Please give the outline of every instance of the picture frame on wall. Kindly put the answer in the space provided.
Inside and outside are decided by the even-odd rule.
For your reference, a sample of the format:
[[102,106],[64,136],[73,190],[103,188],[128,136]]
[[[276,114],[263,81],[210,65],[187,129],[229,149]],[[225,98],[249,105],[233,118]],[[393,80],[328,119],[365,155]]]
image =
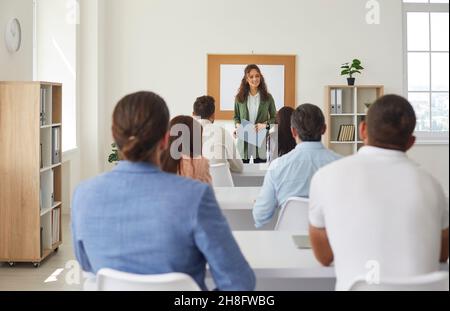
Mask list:
[[234,100],[237,93],[244,74],[245,67],[250,64],[256,64],[261,70],[261,72],[265,79],[269,92],[274,98],[277,111],[284,106],[296,107],[296,55],[234,55],[208,54],[208,68],[207,91],[209,95],[215,98],[216,104],[216,120],[232,120],[234,113]]

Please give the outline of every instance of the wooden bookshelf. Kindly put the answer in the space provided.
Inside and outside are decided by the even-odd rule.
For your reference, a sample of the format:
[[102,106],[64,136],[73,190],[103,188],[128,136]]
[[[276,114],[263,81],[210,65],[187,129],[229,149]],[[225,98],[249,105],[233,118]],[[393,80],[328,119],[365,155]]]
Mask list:
[[[359,125],[366,115],[366,108],[365,103],[373,103],[379,98],[384,95],[384,86],[380,85],[358,85],[354,86],[340,85],[329,85],[325,87],[325,115],[327,126],[327,131],[325,135],[325,141],[328,148],[344,156],[355,154],[363,144],[359,136]],[[353,125],[354,131],[351,136],[353,139],[346,141],[339,140],[339,131],[342,125]],[[341,108],[339,112],[332,110],[332,102],[333,100],[332,91],[339,90],[341,95]]]
[[4,146],[0,150],[0,215],[0,262],[7,262],[12,266],[17,262],[31,262],[36,268],[47,257],[59,248],[62,242],[61,226],[62,222],[62,192],[61,178],[62,172],[61,158],[62,104],[62,85],[57,83],[39,82],[0,82],[0,145]]

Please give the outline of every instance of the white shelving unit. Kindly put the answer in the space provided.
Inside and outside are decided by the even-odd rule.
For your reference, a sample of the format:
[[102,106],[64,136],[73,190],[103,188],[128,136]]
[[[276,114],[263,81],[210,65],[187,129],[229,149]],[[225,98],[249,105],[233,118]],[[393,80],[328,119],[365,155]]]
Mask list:
[[[380,85],[358,85],[354,86],[340,85],[330,85],[325,87],[325,117],[328,128],[325,137],[326,144],[328,148],[344,156],[355,154],[364,143],[360,140],[358,129],[360,123],[366,115],[366,108],[365,103],[372,103],[384,94],[384,86]],[[339,130],[342,125],[353,125],[355,131],[353,140],[349,141],[338,141]],[[332,101],[335,97],[330,94],[335,90],[342,90],[342,113],[336,113],[332,111]]]

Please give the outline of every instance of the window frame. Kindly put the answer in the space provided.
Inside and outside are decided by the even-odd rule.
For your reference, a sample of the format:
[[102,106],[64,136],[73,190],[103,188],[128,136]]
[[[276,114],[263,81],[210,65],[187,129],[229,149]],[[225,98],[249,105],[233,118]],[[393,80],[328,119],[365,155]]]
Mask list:
[[[449,4],[445,3],[419,3],[406,3],[402,0],[402,5],[403,47],[403,92],[405,97],[408,98],[408,93],[428,93],[430,98],[430,106],[432,102],[431,99],[433,93],[449,93],[449,91],[432,91],[432,88],[428,91],[409,91],[408,86],[408,52],[425,52],[429,54],[430,60],[430,82],[431,80],[432,73],[431,64],[431,58],[432,54],[443,53],[449,53],[442,51],[431,51],[431,35],[429,36],[430,50],[428,51],[408,51],[408,43],[407,39],[408,35],[407,22],[407,13],[413,12],[430,13],[449,13]],[[425,131],[416,131],[415,134],[418,144],[449,144],[449,132]],[[429,19],[430,27],[430,35],[431,33],[431,18]]]

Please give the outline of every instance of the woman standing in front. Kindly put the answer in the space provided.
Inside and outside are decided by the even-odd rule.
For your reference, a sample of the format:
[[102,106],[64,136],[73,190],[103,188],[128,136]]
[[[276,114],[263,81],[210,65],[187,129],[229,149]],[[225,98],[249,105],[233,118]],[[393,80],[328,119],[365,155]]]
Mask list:
[[[263,76],[258,66],[252,63],[245,68],[244,75],[235,101],[234,120],[236,128],[238,129],[244,119],[255,125],[256,132],[258,132],[269,127],[275,122],[276,112],[276,108],[274,100],[271,94],[267,92],[267,87]],[[255,163],[262,163],[266,162],[266,139],[262,142],[258,142],[259,147],[238,139],[238,149],[243,159],[244,163],[248,163],[252,157]]]

